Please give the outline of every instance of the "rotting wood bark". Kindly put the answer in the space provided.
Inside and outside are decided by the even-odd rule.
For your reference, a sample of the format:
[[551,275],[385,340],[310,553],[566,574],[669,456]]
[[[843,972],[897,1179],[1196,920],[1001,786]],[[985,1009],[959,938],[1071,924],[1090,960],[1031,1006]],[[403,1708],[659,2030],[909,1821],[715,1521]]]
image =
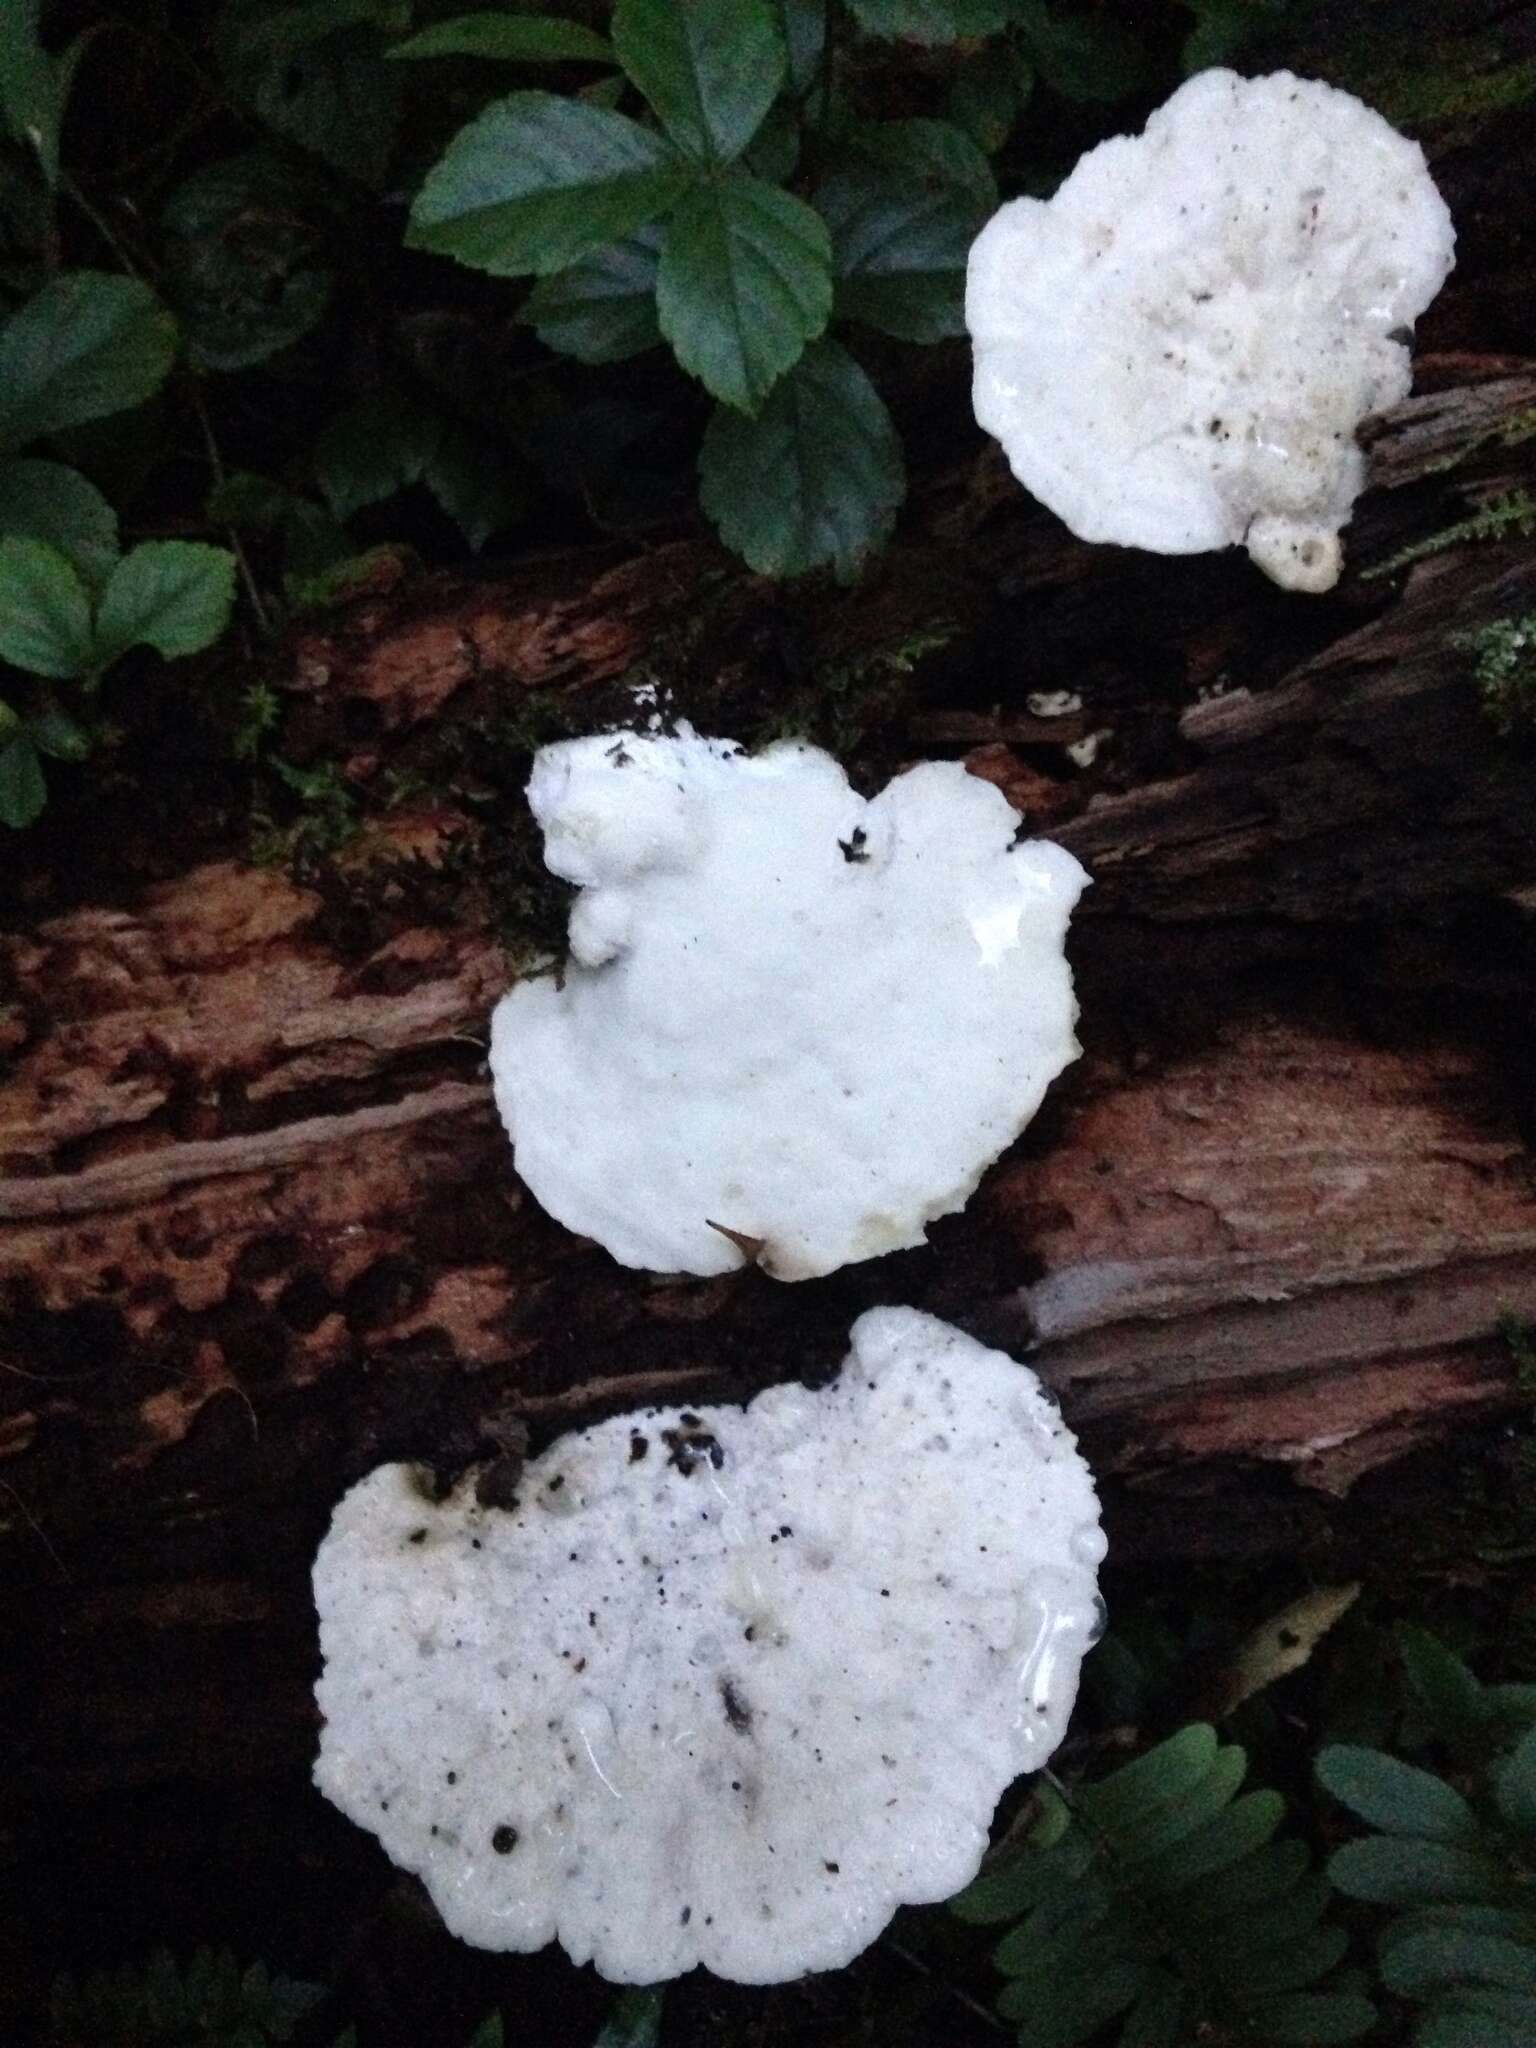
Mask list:
[[[380,848],[432,868],[465,824],[452,796],[371,814],[366,839],[305,884],[225,852],[184,872],[15,920],[0,940],[0,1366],[0,1520],[20,1616],[50,1615],[29,1672],[8,1677],[30,1767],[60,1792],[300,1756],[309,1739],[306,1562],[337,1492],[380,1457],[411,1454],[450,1468],[608,1408],[734,1394],[835,1364],[851,1317],[874,1300],[911,1301],[1037,1356],[1100,1472],[1130,1555],[1284,1542],[1367,1471],[1518,1401],[1498,1314],[1536,1314],[1536,1191],[1530,1171],[1536,850],[1532,755],[1487,727],[1451,635],[1536,605],[1532,550],[1467,547],[1317,604],[1273,593],[1236,559],[1167,563],[1082,547],[993,483],[992,457],[928,491],[908,544],[863,590],[787,604],[689,541],[636,560],[552,558],[497,584],[443,580],[367,599],[298,635],[279,667],[292,750],[339,747],[363,790],[440,728],[547,695],[577,721],[612,707],[601,688],[656,667],[702,724],[761,727],[830,665],[944,622],[953,638],[910,676],[877,673],[860,702],[856,765],[871,781],[932,747],[965,753],[1094,871],[1074,940],[1088,1052],[964,1216],[935,1226],[931,1247],[796,1288],[753,1273],[678,1284],[628,1273],[545,1218],[516,1183],[482,1069],[486,1012],[507,974],[488,905],[371,896]],[[1440,525],[1443,466],[1475,443],[1480,486],[1532,476],[1536,443],[1500,439],[1536,399],[1536,372],[1455,361],[1454,380],[1386,424],[1374,456],[1392,490],[1366,500],[1350,540],[1361,565]],[[1084,709],[1057,723],[1029,708],[1031,691],[1069,685]],[[1110,735],[1087,772],[1062,749],[1091,731]],[[130,1675],[152,1641],[153,1682]]]

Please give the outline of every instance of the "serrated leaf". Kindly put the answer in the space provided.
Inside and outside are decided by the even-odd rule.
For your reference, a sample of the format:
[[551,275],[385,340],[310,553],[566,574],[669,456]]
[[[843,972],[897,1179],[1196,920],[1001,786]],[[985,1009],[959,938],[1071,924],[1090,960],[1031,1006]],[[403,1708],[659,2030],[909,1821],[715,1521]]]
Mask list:
[[1335,1887],[1349,1896],[1381,1904],[1405,1905],[1451,1900],[1500,1904],[1510,1903],[1508,1879],[1498,1863],[1471,1850],[1441,1843],[1390,1836],[1376,1836],[1344,1845],[1329,1859],[1328,1874]]
[[788,59],[781,24],[768,0],[617,0],[610,29],[620,63],[679,147],[700,162],[726,162],[740,154],[757,131],[786,78]]
[[0,536],[23,535],[46,542],[67,556],[88,584],[95,586],[104,580],[120,553],[116,512],[95,485],[77,471],[65,465],[41,459],[22,458],[0,463]]
[[657,2048],[665,1993],[661,1987],[644,1987],[620,1993],[614,2000],[592,2048]]
[[393,152],[403,105],[403,77],[384,60],[384,45],[374,25],[377,11],[372,0],[313,0],[295,6],[288,0],[231,0],[221,13],[215,39],[221,67],[235,95],[247,101],[265,126],[349,176],[377,189],[383,184]]
[[886,408],[858,364],[835,342],[820,342],[809,347],[797,367],[776,386],[755,420],[723,407],[715,411],[700,456],[701,500],[723,540],[761,574],[791,577],[828,564],[847,578],[888,538],[906,486],[900,444]]
[[927,45],[946,44],[969,38],[995,35],[1007,22],[1011,9],[1009,0],[849,0],[850,10],[868,34],[884,38],[910,40]]
[[1353,1745],[1333,1745],[1320,1752],[1315,1768],[1320,1783],[1339,1801],[1371,1825],[1393,1834],[1474,1847],[1480,1839],[1480,1827],[1468,1803],[1455,1789],[1434,1774],[1377,1751]]
[[1061,13],[1040,0],[1012,0],[1012,10],[1030,55],[1042,78],[1063,98],[1083,102],[1114,101],[1128,96],[1147,82],[1149,67],[1146,49],[1131,29],[1106,11],[1090,15]]
[[256,150],[203,167],[176,189],[163,210],[167,288],[185,325],[190,356],[204,367],[225,372],[258,363],[298,341],[319,322],[329,303],[335,275],[326,257],[328,199],[317,190],[315,180],[268,151]]
[[134,279],[82,270],[63,273],[41,289],[0,326],[0,450],[14,449],[53,433],[136,406],[160,387],[175,360],[177,323],[148,287]]
[[622,116],[583,102],[541,93],[519,93],[494,103],[457,134],[428,176],[412,208],[406,240],[410,247],[436,252],[495,275],[551,274],[622,238],[666,210],[680,190],[678,167],[664,139]]
[[0,822],[15,830],[25,829],[37,820],[47,804],[47,787],[37,750],[30,739],[24,736],[12,740],[0,749]]
[[660,229],[646,226],[624,240],[589,255],[576,264],[534,284],[524,302],[521,314],[547,346],[588,365],[620,361],[659,344],[662,338],[656,315],[656,279],[662,239]]
[[443,511],[454,521],[475,553],[526,509],[527,495],[493,443],[454,422],[448,422],[425,468],[422,479]]
[[1332,2048],[1332,2044],[1354,2041],[1375,2027],[1377,2016],[1374,2006],[1363,1996],[1344,1993],[1293,1993],[1274,2001],[1252,2017],[1249,2023],[1261,2039],[1277,2048]]
[[1518,1832],[1536,1839],[1536,1728],[1525,1735],[1511,1755],[1495,1768],[1492,1781],[1496,1803],[1503,1819]]
[[838,134],[838,156],[870,171],[881,172],[894,179],[916,181],[932,191],[951,190],[965,195],[979,216],[989,214],[998,204],[997,186],[990,164],[971,138],[952,121],[929,118],[852,122]]
[[831,232],[838,313],[908,341],[928,343],[964,333],[964,288],[969,249],[981,224],[981,212],[954,186],[929,187],[917,179],[861,168],[826,180],[814,199]]
[[58,679],[77,677],[90,667],[93,657],[90,594],[78,570],[66,555],[41,540],[15,535],[0,540],[0,658],[25,671]]
[[1395,1936],[1382,1950],[1380,1974],[1390,1989],[1405,1997],[1420,1997],[1458,1983],[1478,1981],[1500,1989],[1536,1995],[1536,1947],[1500,1936],[1443,1925],[1416,1926]]
[[718,180],[699,181],[687,193],[668,224],[656,281],[658,324],[681,364],[725,404],[752,413],[826,323],[832,306],[831,255],[827,227],[815,212],[790,194],[739,171]]
[[399,392],[387,391],[359,401],[343,410],[323,431],[315,447],[315,475],[334,517],[343,521],[364,507],[389,498],[420,480],[440,444],[444,424],[437,410],[414,403]]
[[1094,1853],[1092,1844],[1081,1831],[1072,1832],[1045,1850],[1027,1849],[1000,1867],[984,1872],[948,1903],[950,1912],[967,1924],[993,1925],[1012,1920],[1054,1892],[1070,1886],[1090,1867]]
[[591,29],[577,22],[543,16],[475,13],[434,23],[388,49],[388,58],[413,60],[452,56],[463,56],[519,63],[574,61],[612,62],[614,54],[611,43]]
[[94,662],[103,665],[134,645],[148,645],[167,659],[186,657],[210,645],[226,628],[233,608],[235,563],[230,551],[204,543],[163,541],[141,543],[120,561],[106,584],[97,616]]
[[1194,1722],[1104,1779],[1077,1789],[1077,1804],[1095,1825],[1109,1833],[1130,1834],[1143,1819],[1157,1810],[1191,1797],[1214,1765],[1219,1741],[1212,1725]]

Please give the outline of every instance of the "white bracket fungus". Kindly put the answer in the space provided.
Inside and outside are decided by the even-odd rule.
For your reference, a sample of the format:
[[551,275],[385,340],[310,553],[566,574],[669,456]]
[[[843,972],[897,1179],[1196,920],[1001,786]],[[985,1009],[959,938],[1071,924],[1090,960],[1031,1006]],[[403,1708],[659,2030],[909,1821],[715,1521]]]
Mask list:
[[764,1983],[845,1965],[876,1937],[899,1905],[948,1898],[976,1873],[997,1798],[1014,1777],[1043,1765],[1064,1735],[1081,1659],[1099,1624],[1096,1572],[1104,1547],[1090,1472],[1033,1373],[928,1315],[890,1307],[860,1317],[839,1380],[819,1392],[779,1386],[742,1408],[624,1415],[562,1440],[526,1468],[515,1511],[476,1506],[472,1482],[433,1505],[407,1465],[381,1467],[342,1500],[314,1568],[322,1647],[320,1789],[426,1884],[451,1931],[486,1949],[530,1951],[553,1940],[615,1982],[659,1982],[701,1964],[727,1979]]
[[1074,997],[1063,949],[1068,916],[1087,878],[1074,857],[1047,841],[1015,843],[1020,818],[997,789],[954,764],[920,764],[866,802],[827,753],[800,743],[779,744],[756,756],[682,727],[676,735],[604,735],[549,746],[538,753],[528,791],[552,871],[581,886],[570,920],[571,964],[513,987],[493,1015],[491,1069],[520,1174],[547,1211],[630,1266],[703,1275],[731,1270],[751,1257],[778,1279],[801,1279],[922,1241],[926,1222],[963,1207],[986,1167],[1025,1127],[1051,1081],[1076,1054]]
[[1340,535],[1364,480],[1357,425],[1409,393],[1409,331],[1453,267],[1454,227],[1418,147],[1350,94],[1282,72],[1248,81],[1225,69],[1192,77],[1134,137],[1115,137],[1084,156],[1049,203],[1023,197],[1000,209],[970,251],[966,316],[975,346],[975,414],[1002,444],[1017,478],[1083,538],[1181,554],[1245,543],[1254,562],[1285,588],[1322,592],[1338,580]]

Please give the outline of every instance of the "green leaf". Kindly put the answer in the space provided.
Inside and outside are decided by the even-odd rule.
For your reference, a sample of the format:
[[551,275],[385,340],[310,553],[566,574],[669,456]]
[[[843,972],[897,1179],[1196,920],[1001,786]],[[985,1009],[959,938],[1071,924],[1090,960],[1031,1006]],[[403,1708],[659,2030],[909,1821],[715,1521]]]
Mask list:
[[36,749],[29,738],[21,737],[0,748],[0,822],[15,830],[23,829],[35,822],[47,804],[47,787]]
[[829,0],[774,0],[787,51],[790,90],[798,97],[804,96],[822,68],[827,42]]
[[1276,1993],[1303,1989],[1320,1981],[1341,1962],[1349,1946],[1348,1933],[1339,1925],[1320,1926],[1295,1940],[1275,1944],[1262,1953],[1245,1954],[1240,1972],[1235,1970],[1230,1981],[1240,2001],[1244,2006],[1264,2008]]
[[23,305],[0,327],[0,450],[14,449],[61,430],[137,406],[158,389],[171,368],[177,345],[176,322],[145,285],[133,279],[83,270],[62,273]]
[[226,628],[233,608],[235,561],[230,551],[203,543],[162,541],[141,543],[120,561],[105,587],[97,618],[94,664],[103,666],[133,645],[148,645],[167,659],[189,656],[209,646]]
[[1536,2000],[1512,1993],[1491,1990],[1459,1993],[1438,2006],[1421,2024],[1416,2038],[1420,2048],[1525,2048],[1536,2035]]
[[335,274],[327,258],[329,200],[311,176],[268,151],[258,150],[204,167],[175,190],[163,211],[167,288],[185,325],[190,357],[203,367],[226,372],[263,361],[314,329],[329,304]]
[[0,536],[18,534],[44,541],[68,557],[87,583],[97,587],[109,573],[119,554],[117,515],[102,493],[78,471],[52,461],[24,458],[0,463]]
[[1466,1931],[1456,1927],[1431,1925],[1408,1928],[1384,1946],[1381,1958],[1382,1979],[1390,1989],[1405,1997],[1418,1997],[1470,1979],[1502,1989],[1536,1995],[1536,1947],[1501,1936]]
[[966,195],[979,216],[989,214],[998,204],[997,186],[991,167],[972,139],[952,121],[927,118],[855,122],[838,134],[838,152],[856,164],[896,179],[915,180],[931,190],[953,189]]
[[1212,1874],[1226,1870],[1267,1842],[1284,1820],[1284,1802],[1279,1793],[1266,1789],[1245,1794],[1191,1837],[1158,1856],[1136,1864],[1137,1879],[1155,1893],[1175,1893]]
[[1370,1748],[1336,1744],[1323,1750],[1317,1759],[1316,1775],[1326,1790],[1363,1820],[1391,1834],[1473,1846],[1480,1840],[1480,1829],[1471,1808],[1456,1790],[1436,1775]]
[[1292,1994],[1274,2001],[1252,2017],[1249,2023],[1260,2038],[1281,2048],[1331,2048],[1331,2044],[1350,2042],[1369,2032],[1377,2022],[1375,2007],[1363,1996],[1340,1993]]
[[664,1996],[662,1987],[646,1987],[620,1993],[615,1999],[594,2044],[594,2048],[657,2048]]
[[71,560],[56,548],[27,536],[0,538],[0,657],[22,670],[59,679],[75,678],[91,666],[92,658],[91,605],[88,589]]
[[482,13],[459,16],[433,24],[388,49],[389,58],[414,60],[450,56],[463,56],[520,63],[572,61],[611,62],[615,53],[607,40],[580,23],[542,16]]
[[754,413],[775,383],[798,359],[806,343],[825,328],[832,304],[829,237],[822,219],[800,200],[745,173],[734,173],[718,181],[702,181],[691,189],[669,223],[657,275],[658,324],[681,364],[723,402]]
[[699,161],[728,161],[740,154],[760,126],[787,75],[788,59],[781,24],[768,0],[616,0],[611,27],[614,47],[623,67],[680,148]]
[[1165,1971],[1157,1970],[1148,1978],[1120,2033],[1118,2048],[1179,2048],[1186,2037],[1184,1990],[1178,1979]]
[[1498,1809],[1507,1823],[1522,1834],[1536,1838],[1536,1728],[1524,1736],[1512,1755],[1496,1768],[1493,1775],[1493,1788]]
[[58,183],[60,130],[73,73],[85,43],[81,37],[60,57],[52,57],[42,46],[39,35],[40,0],[7,0],[0,8],[0,119],[11,138],[36,153],[50,189]]
[[1046,1851],[1026,1849],[995,1869],[986,1871],[949,1902],[949,1911],[967,1924],[992,1925],[1010,1921],[1054,1893],[1072,1885],[1090,1867],[1094,1852],[1090,1840],[1079,1830],[1073,1830]]
[[222,70],[236,96],[247,101],[266,127],[365,185],[381,188],[388,172],[403,108],[403,76],[384,61],[385,47],[375,25],[378,11],[374,0],[229,0],[220,17],[215,39]]
[[[925,343],[964,333],[964,288],[969,247],[996,198],[987,164],[967,138],[952,130],[954,140],[943,153],[918,154],[900,170],[873,161],[831,178],[816,193],[816,203],[831,229],[838,312],[910,341]],[[956,145],[963,146],[966,160],[962,177],[952,176]],[[942,130],[944,123],[901,123],[905,129]]]
[[1012,0],[1012,11],[1040,76],[1061,96],[1071,101],[1112,101],[1127,97],[1145,84],[1150,70],[1146,51],[1136,34],[1106,10],[1089,15],[1060,13],[1041,0]]
[[30,712],[26,721],[27,734],[40,753],[75,764],[87,757],[94,743],[91,731],[50,700],[45,700],[43,704]]
[[680,174],[667,146],[660,137],[624,117],[580,101],[530,91],[495,102],[458,134],[429,174],[413,206],[406,239],[409,246],[446,255],[495,275],[550,274],[625,236],[663,212],[677,195]]
[[420,480],[442,440],[443,420],[435,410],[415,404],[398,392],[388,391],[361,400],[346,409],[323,430],[315,449],[315,475],[334,517],[343,521],[363,507],[388,499]]
[[988,156],[996,154],[1007,140],[1029,96],[1033,81],[1031,67],[1022,59],[999,61],[999,53],[988,51],[964,62],[957,72],[949,92],[946,110],[950,120],[964,131],[972,142]]
[[488,2016],[476,2027],[465,2048],[504,2048],[505,2035],[502,2013],[498,2010]]
[[931,45],[996,34],[1005,24],[1011,11],[1010,0],[849,0],[850,10],[868,34],[886,38],[899,38]]
[[655,295],[662,231],[646,226],[624,240],[589,255],[576,264],[534,284],[523,303],[522,315],[546,346],[589,365],[620,361],[659,344],[662,339],[656,316]]
[[1397,1641],[1407,1680],[1434,1732],[1453,1746],[1460,1746],[1473,1736],[1481,1721],[1483,1687],[1465,1663],[1429,1631],[1405,1624],[1397,1628]]
[[1077,1805],[1095,1825],[1107,1832],[1129,1834],[1152,1813],[1193,1796],[1215,1763],[1219,1743],[1213,1726],[1194,1722],[1102,1781],[1078,1788]]
[[1405,1904],[1449,1900],[1503,1904],[1510,1902],[1510,1886],[1500,1866],[1492,1859],[1466,1849],[1441,1843],[1387,1836],[1376,1836],[1344,1845],[1331,1858],[1327,1869],[1334,1886],[1348,1896],[1382,1904]]
[[1268,1844],[1228,1867],[1180,1900],[1180,1910],[1193,1920],[1222,1921],[1250,1915],[1266,1918],[1307,1876],[1311,1862],[1306,1845],[1295,1839]]
[[776,386],[756,420],[720,407],[707,428],[700,459],[701,497],[705,511],[725,541],[761,574],[788,577],[830,564],[842,578],[852,578],[866,558],[888,539],[906,486],[900,444],[886,408],[861,368],[838,344],[826,340],[809,348],[794,371]]
[[458,526],[472,550],[477,552],[527,508],[527,494],[492,443],[454,422],[447,422],[423,473],[423,481],[447,516]]
[[1247,1756],[1241,1746],[1235,1744],[1222,1746],[1210,1771],[1190,1795],[1147,1816],[1124,1843],[1124,1852],[1138,1862],[1166,1851],[1196,1833],[1224,1811],[1240,1789],[1247,1772]]

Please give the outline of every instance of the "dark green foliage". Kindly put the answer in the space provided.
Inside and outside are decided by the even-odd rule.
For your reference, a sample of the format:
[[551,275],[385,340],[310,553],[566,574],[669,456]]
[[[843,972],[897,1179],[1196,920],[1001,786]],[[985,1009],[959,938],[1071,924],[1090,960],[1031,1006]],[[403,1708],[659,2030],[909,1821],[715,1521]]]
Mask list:
[[182,1967],[167,1950],[157,1951],[145,1966],[57,1980],[50,2005],[51,2039],[60,2048],[219,2048],[256,2048],[291,2041],[296,2026],[326,1995],[324,1988],[270,1973],[261,1962],[242,1968],[231,1951],[202,1948]]
[[1435,1771],[1360,1745],[1331,1745],[1318,1757],[1317,1778],[1334,1799],[1376,1831],[1337,1849],[1328,1874],[1339,1891],[1374,1906],[1395,1910],[1380,1934],[1379,1965],[1383,1984],[1416,2009],[1415,2041],[1423,2048],[1517,2048],[1536,2037],[1536,1688],[1482,1685],[1461,1660],[1424,1631],[1402,1633],[1405,1664],[1425,1720],[1425,1734],[1458,1763],[1455,1786]]
[[1348,1934],[1328,1917],[1331,1893],[1301,1841],[1275,1839],[1285,1815],[1284,1801],[1271,1790],[1244,1790],[1248,1757],[1239,1745],[1222,1743],[1211,1725],[1196,1722],[1105,1778],[1042,1789],[1040,1815],[1021,1854],[973,1884],[951,1907],[961,1919],[981,1924],[1016,1922],[994,1950],[995,1966],[1010,1980],[996,2002],[1001,2016],[1018,2024],[1021,2048],[1074,2048],[1114,2021],[1119,2048],[1176,2048],[1208,2027],[1234,2040],[1310,2043],[1354,2040],[1375,2024],[1374,2006],[1336,1972],[1348,1947]]

